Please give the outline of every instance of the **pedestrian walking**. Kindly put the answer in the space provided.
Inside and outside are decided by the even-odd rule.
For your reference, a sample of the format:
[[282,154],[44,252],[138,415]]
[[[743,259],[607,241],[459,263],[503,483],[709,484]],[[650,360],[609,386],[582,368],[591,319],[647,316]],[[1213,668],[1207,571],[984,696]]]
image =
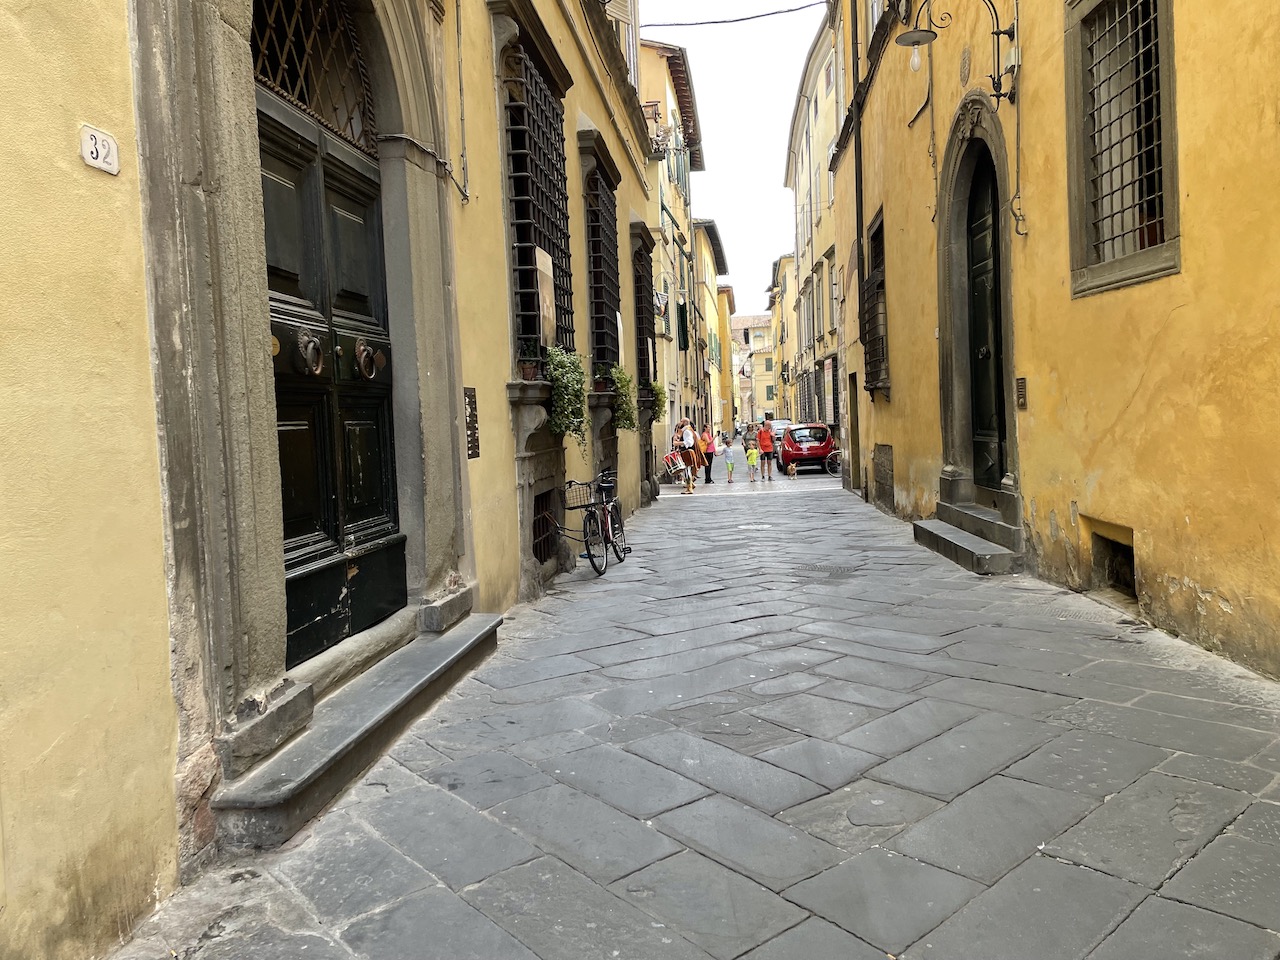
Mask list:
[[773,482],[774,444],[772,420],[766,419],[761,425],[757,437],[757,441],[760,450],[761,468],[762,479],[769,482]]
[[727,475],[727,483],[731,484],[734,482],[733,475],[735,460],[735,451],[733,446],[730,444],[724,448],[723,456],[725,463]]
[[690,421],[686,418],[680,421],[679,430],[679,441],[682,458],[686,467],[686,489],[681,493],[688,494],[693,494],[697,469],[702,461],[698,449],[698,437],[693,429]]
[[760,454],[757,443],[753,440],[747,441],[746,458],[749,478],[750,482],[756,482],[759,459]]
[[709,424],[704,424],[701,439],[703,443],[702,451],[705,459],[705,481],[708,485],[713,483],[712,474],[712,467],[717,451],[716,439]]

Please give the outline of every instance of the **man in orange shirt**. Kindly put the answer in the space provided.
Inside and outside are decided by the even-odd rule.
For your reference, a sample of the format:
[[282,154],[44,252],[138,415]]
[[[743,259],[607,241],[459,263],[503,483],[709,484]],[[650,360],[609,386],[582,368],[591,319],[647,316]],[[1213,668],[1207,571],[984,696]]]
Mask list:
[[771,419],[766,419],[761,425],[756,438],[759,446],[762,474],[762,480],[773,481],[774,445],[773,428]]

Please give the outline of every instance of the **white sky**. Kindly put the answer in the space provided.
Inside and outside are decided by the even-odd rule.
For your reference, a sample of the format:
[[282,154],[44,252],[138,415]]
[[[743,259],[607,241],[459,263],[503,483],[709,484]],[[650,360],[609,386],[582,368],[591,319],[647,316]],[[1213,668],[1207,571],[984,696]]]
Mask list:
[[[641,29],[641,36],[687,48],[701,129],[706,172],[692,174],[693,216],[716,220],[724,245],[738,314],[766,313],[772,262],[794,248],[793,194],[783,186],[791,113],[806,54],[826,12],[820,7],[733,25]],[[807,0],[640,0],[640,24],[732,18],[802,5]]]

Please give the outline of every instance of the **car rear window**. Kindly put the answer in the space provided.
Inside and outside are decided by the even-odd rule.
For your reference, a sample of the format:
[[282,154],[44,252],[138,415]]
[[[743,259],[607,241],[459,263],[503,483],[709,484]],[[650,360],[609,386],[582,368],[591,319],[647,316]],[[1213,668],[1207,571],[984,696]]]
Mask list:
[[825,442],[828,436],[828,430],[823,427],[793,427],[790,431],[793,440],[798,443],[818,443]]

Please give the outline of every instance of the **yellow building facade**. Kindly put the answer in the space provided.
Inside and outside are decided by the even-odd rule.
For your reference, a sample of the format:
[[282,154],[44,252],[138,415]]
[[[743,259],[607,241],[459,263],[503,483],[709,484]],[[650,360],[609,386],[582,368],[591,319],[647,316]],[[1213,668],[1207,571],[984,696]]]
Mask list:
[[718,278],[728,274],[728,265],[718,228],[713,220],[698,219],[694,221],[695,243],[695,300],[697,319],[696,343],[700,352],[703,394],[696,401],[698,428],[707,425],[718,434],[725,423],[722,402],[722,377],[731,365],[723,356],[728,344],[723,335],[729,316],[722,312],[729,300],[722,297]]
[[[660,359],[656,279],[660,257],[653,134],[642,105],[636,4],[534,0],[451,2],[96,0],[72,10],[17,6],[4,14],[13,49],[0,70],[15,98],[47,107],[4,114],[0,153],[18,176],[2,222],[25,241],[8,252],[6,349],[18,356],[52,336],[61,345],[37,364],[12,363],[1,378],[4,423],[16,443],[0,472],[0,550],[12,576],[0,648],[9,663],[0,700],[0,956],[66,960],[104,953],[177,884],[222,852],[280,844],[378,756],[393,735],[494,644],[499,614],[575,561],[556,533],[559,484],[614,469],[627,513],[652,496],[648,436]],[[556,420],[555,403],[577,379],[581,410]],[[327,729],[324,749],[307,751],[310,730]],[[343,726],[357,704],[368,722]]]
[[774,262],[768,302],[774,347],[774,365],[778,373],[777,380],[775,416],[801,423],[799,397],[799,343],[795,310],[796,300],[793,295],[796,285],[795,255],[785,255]]
[[[1040,7],[1009,2],[953,4],[951,23],[928,23],[929,7],[844,0],[830,10],[851,87],[835,160],[838,260],[859,265],[862,281],[846,298],[846,363],[853,395],[850,481],[886,510],[917,519],[917,538],[943,549],[951,528],[977,533],[1010,555],[985,550],[971,562],[1026,565],[1068,586],[1116,598],[1158,625],[1277,677],[1280,673],[1278,557],[1267,533],[1280,460],[1272,441],[1280,416],[1264,385],[1274,382],[1280,354],[1269,333],[1278,286],[1267,260],[1280,238],[1270,194],[1256,191],[1256,171],[1275,167],[1280,151],[1274,132],[1276,26],[1240,34],[1247,5],[1232,1],[1207,10],[1186,0],[1132,4],[1091,0]],[[1224,49],[1247,80],[1225,98],[1216,79]],[[918,21],[938,38],[912,51],[893,42]]]

